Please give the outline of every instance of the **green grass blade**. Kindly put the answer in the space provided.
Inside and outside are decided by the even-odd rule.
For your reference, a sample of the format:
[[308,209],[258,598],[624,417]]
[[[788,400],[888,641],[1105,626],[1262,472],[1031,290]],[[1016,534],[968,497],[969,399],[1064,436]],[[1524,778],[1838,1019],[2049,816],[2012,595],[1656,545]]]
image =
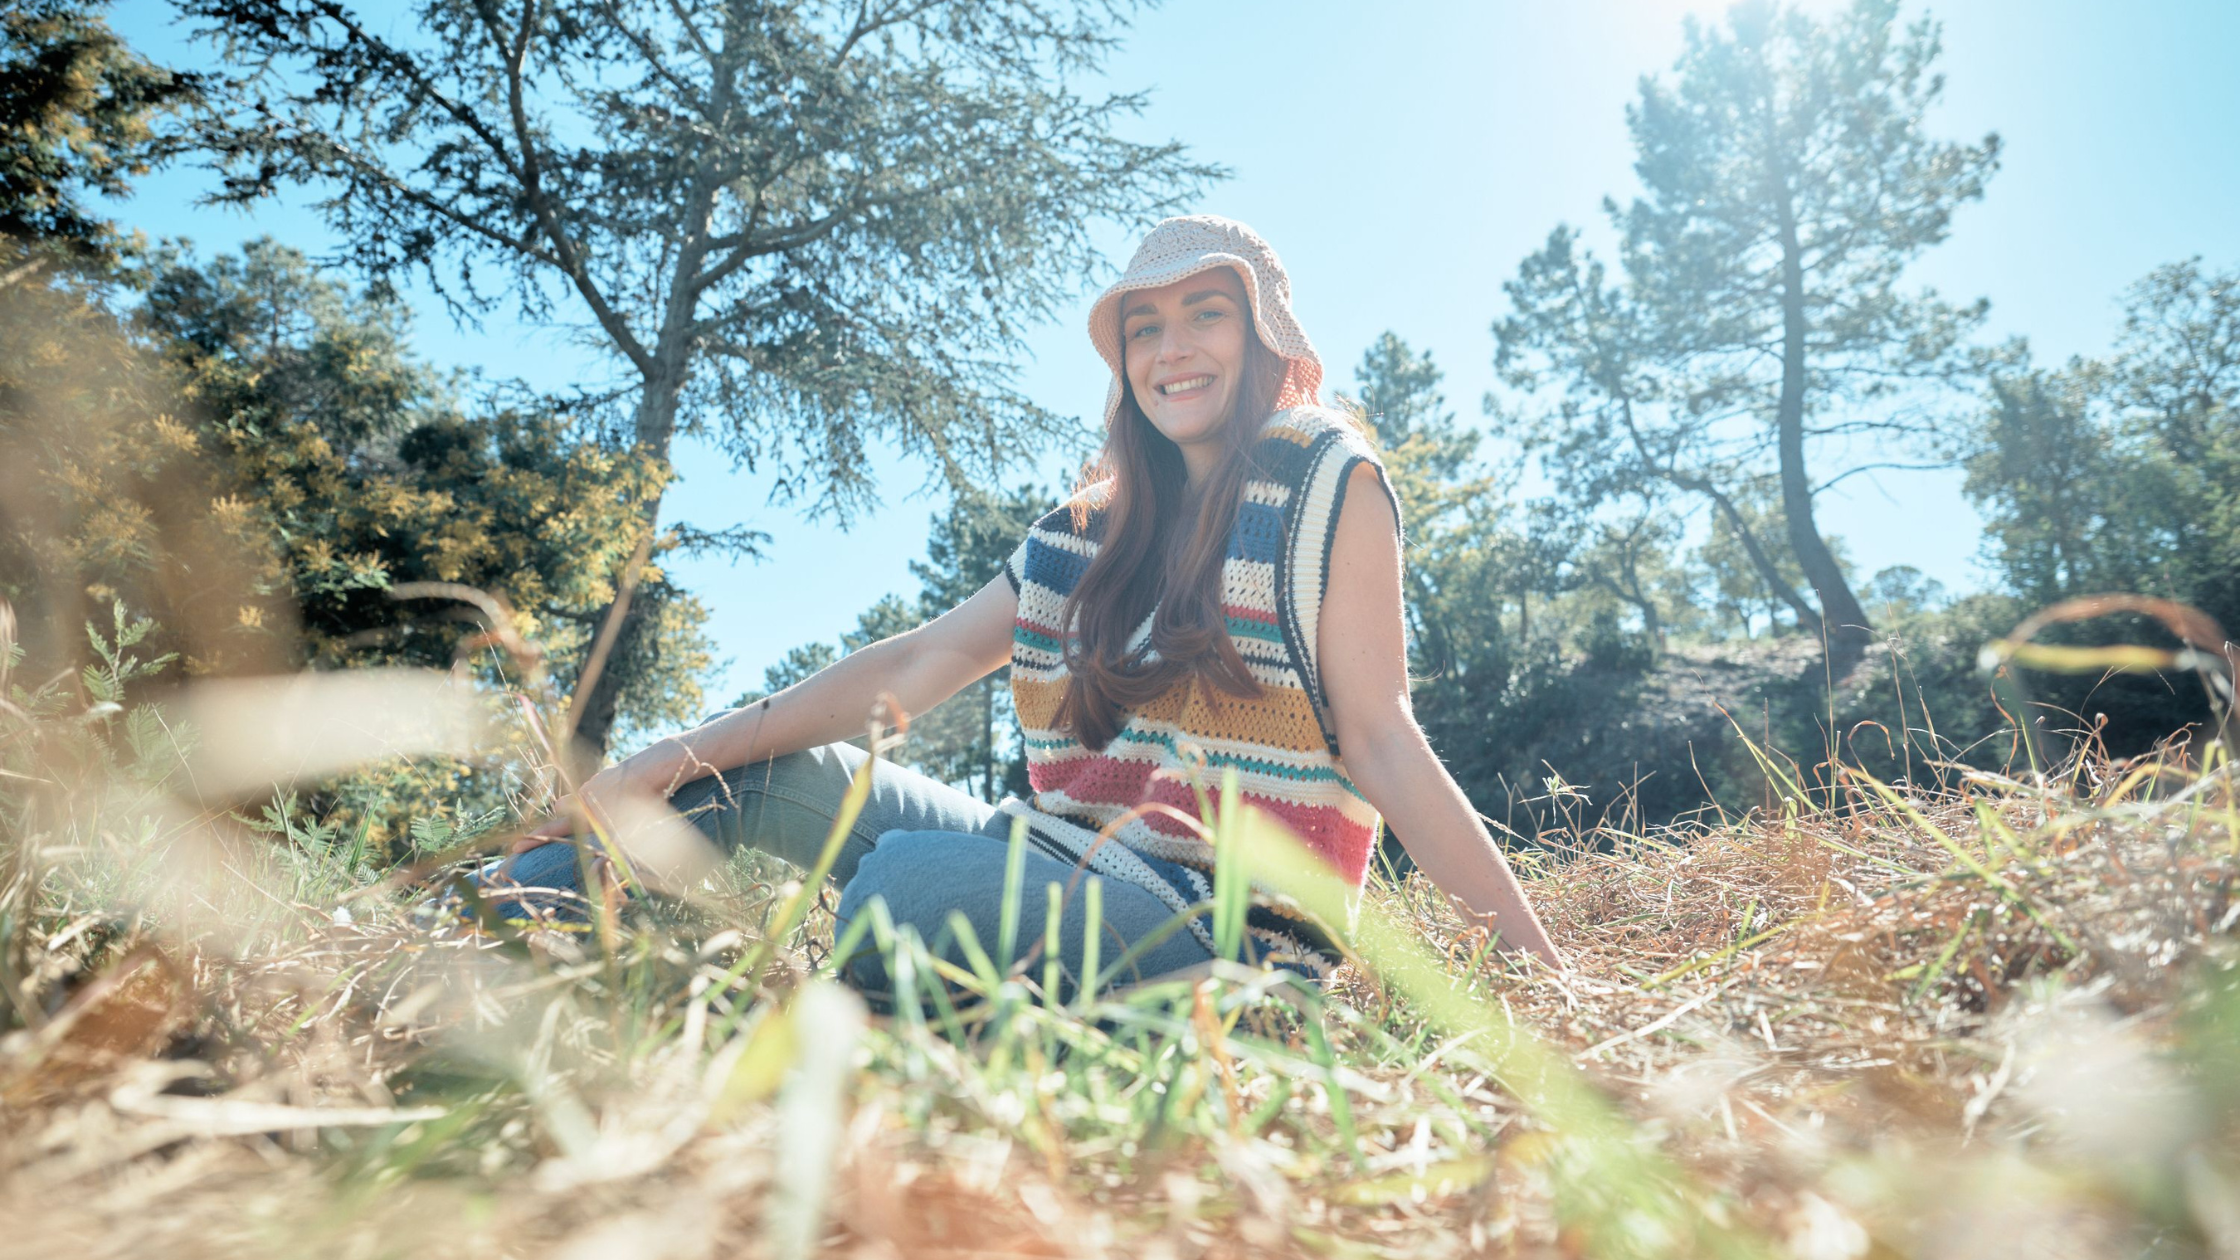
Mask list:
[[1023,870],[1027,824],[1024,817],[1014,817],[1010,830],[999,914],[998,952],[997,963],[1001,974],[1008,975],[1017,956],[1016,947],[1022,908],[1023,886]]
[[1076,1011],[1086,1012],[1097,999],[1103,928],[1103,885],[1100,876],[1089,875],[1083,885],[1085,922],[1079,976],[1080,987],[1076,997]]
[[1214,830],[1215,862],[1214,933],[1217,958],[1235,962],[1241,955],[1250,896],[1250,882],[1239,834],[1242,822],[1241,795],[1236,768],[1227,766],[1222,772],[1219,812]]
[[1047,884],[1046,893],[1043,975],[1043,1001],[1052,1008],[1060,1005],[1061,956],[1062,944],[1061,929],[1064,892],[1061,885],[1053,879]]

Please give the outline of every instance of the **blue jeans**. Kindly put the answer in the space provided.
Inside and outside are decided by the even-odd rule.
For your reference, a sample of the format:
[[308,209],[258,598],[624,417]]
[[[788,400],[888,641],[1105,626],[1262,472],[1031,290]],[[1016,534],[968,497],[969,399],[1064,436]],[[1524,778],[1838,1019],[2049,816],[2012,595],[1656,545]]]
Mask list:
[[[871,796],[852,824],[831,871],[841,890],[836,929],[843,934],[874,898],[881,899],[896,927],[910,926],[933,949],[956,962],[965,961],[950,924],[959,912],[991,956],[997,947],[1011,819],[983,801],[903,766],[883,761],[873,771]],[[671,805],[729,854],[744,846],[770,853],[806,870],[814,866],[865,751],[837,742],[688,782],[671,797]],[[1087,922],[1081,888],[1092,878],[1030,846],[1026,848],[1017,931],[1020,955],[1045,935],[1049,884],[1074,888],[1061,910],[1061,960],[1069,989],[1077,982]],[[1173,915],[1159,897],[1132,884],[1103,882],[1100,970],[1107,970],[1131,947],[1167,924]],[[575,893],[581,888],[575,846],[557,842],[515,856],[477,875],[495,894],[509,886]],[[1201,963],[1210,957],[1191,931],[1180,926],[1147,949],[1118,981],[1124,983]],[[858,954],[845,974],[869,992],[887,988],[883,962],[874,954]],[[520,917],[536,899],[526,894],[494,905],[501,917]]]

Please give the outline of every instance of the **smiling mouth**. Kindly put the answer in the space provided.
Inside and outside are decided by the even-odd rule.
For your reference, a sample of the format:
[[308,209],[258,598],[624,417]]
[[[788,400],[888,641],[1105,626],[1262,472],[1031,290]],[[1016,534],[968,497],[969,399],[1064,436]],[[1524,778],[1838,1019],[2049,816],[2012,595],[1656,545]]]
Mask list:
[[1213,380],[1211,374],[1198,376],[1157,386],[1157,392],[1164,396],[1170,396],[1210,386]]

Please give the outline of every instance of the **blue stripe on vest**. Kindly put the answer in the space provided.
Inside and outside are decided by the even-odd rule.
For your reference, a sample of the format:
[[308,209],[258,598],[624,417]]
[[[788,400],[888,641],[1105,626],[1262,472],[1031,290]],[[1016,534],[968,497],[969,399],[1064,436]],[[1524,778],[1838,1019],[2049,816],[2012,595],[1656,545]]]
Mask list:
[[1030,539],[1024,565],[1026,579],[1054,591],[1061,597],[1069,597],[1089,563],[1089,558],[1072,551],[1047,544],[1037,539]]
[[1239,503],[1237,517],[1229,542],[1228,558],[1269,563],[1278,560],[1283,532],[1282,510],[1270,505],[1247,501]]

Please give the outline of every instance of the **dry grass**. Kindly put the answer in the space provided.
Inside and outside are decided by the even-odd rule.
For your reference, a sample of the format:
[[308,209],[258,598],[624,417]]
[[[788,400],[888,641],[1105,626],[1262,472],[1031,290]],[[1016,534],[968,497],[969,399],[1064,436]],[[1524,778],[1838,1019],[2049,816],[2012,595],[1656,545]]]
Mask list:
[[[1580,972],[1571,983],[1528,986],[1507,995],[1521,1018],[1560,1040],[1710,1180],[1729,1189],[1776,1236],[1803,1234],[1838,1201],[1879,1246],[1900,1254],[2132,1254],[2161,1230],[2134,1215],[2148,1191],[2118,1182],[2171,1160],[2195,1141],[2230,1142],[2232,1115],[2183,1115],[2184,1077],[2207,1047],[2167,1053],[2205,959],[2230,967],[2236,845],[2229,770],[2206,778],[2085,765],[2059,790],[2034,790],[1981,775],[1955,796],[1789,818],[1755,818],[1663,844],[1583,857],[1539,882],[1539,896]],[[2160,786],[2160,800],[2139,799],[2143,781]],[[2229,1206],[2226,1190],[2195,1191]]]
[[[1447,922],[1420,881],[1375,893],[1368,911],[1437,946],[1483,1025],[1462,1029],[1421,983],[1354,972],[1302,1010],[1221,980],[1146,990],[1083,1012],[1044,1008],[1028,974],[990,986],[958,974],[955,1012],[871,1018],[797,951],[752,984],[734,968],[770,893],[738,882],[698,911],[645,916],[604,951],[595,940],[450,940],[414,929],[378,897],[338,926],[331,898],[288,907],[289,929],[186,937],[84,904],[92,861],[58,861],[36,929],[45,968],[18,981],[46,1016],[9,1036],[0,1057],[0,1212],[14,1255],[1065,1255],[1407,1254],[2235,1255],[2234,1145],[2231,950],[2237,829],[2229,762],[2211,770],[2080,765],[2045,787],[1977,777],[1949,798],[1883,798],[1863,784],[1839,801],[1621,844],[1538,872],[1532,892],[1576,970],[1561,980],[1503,972]],[[1567,1065],[1577,1065],[1624,1117],[1614,1146],[1550,1121]],[[1538,1061],[1502,1041],[1505,1011],[1556,1053]]]

